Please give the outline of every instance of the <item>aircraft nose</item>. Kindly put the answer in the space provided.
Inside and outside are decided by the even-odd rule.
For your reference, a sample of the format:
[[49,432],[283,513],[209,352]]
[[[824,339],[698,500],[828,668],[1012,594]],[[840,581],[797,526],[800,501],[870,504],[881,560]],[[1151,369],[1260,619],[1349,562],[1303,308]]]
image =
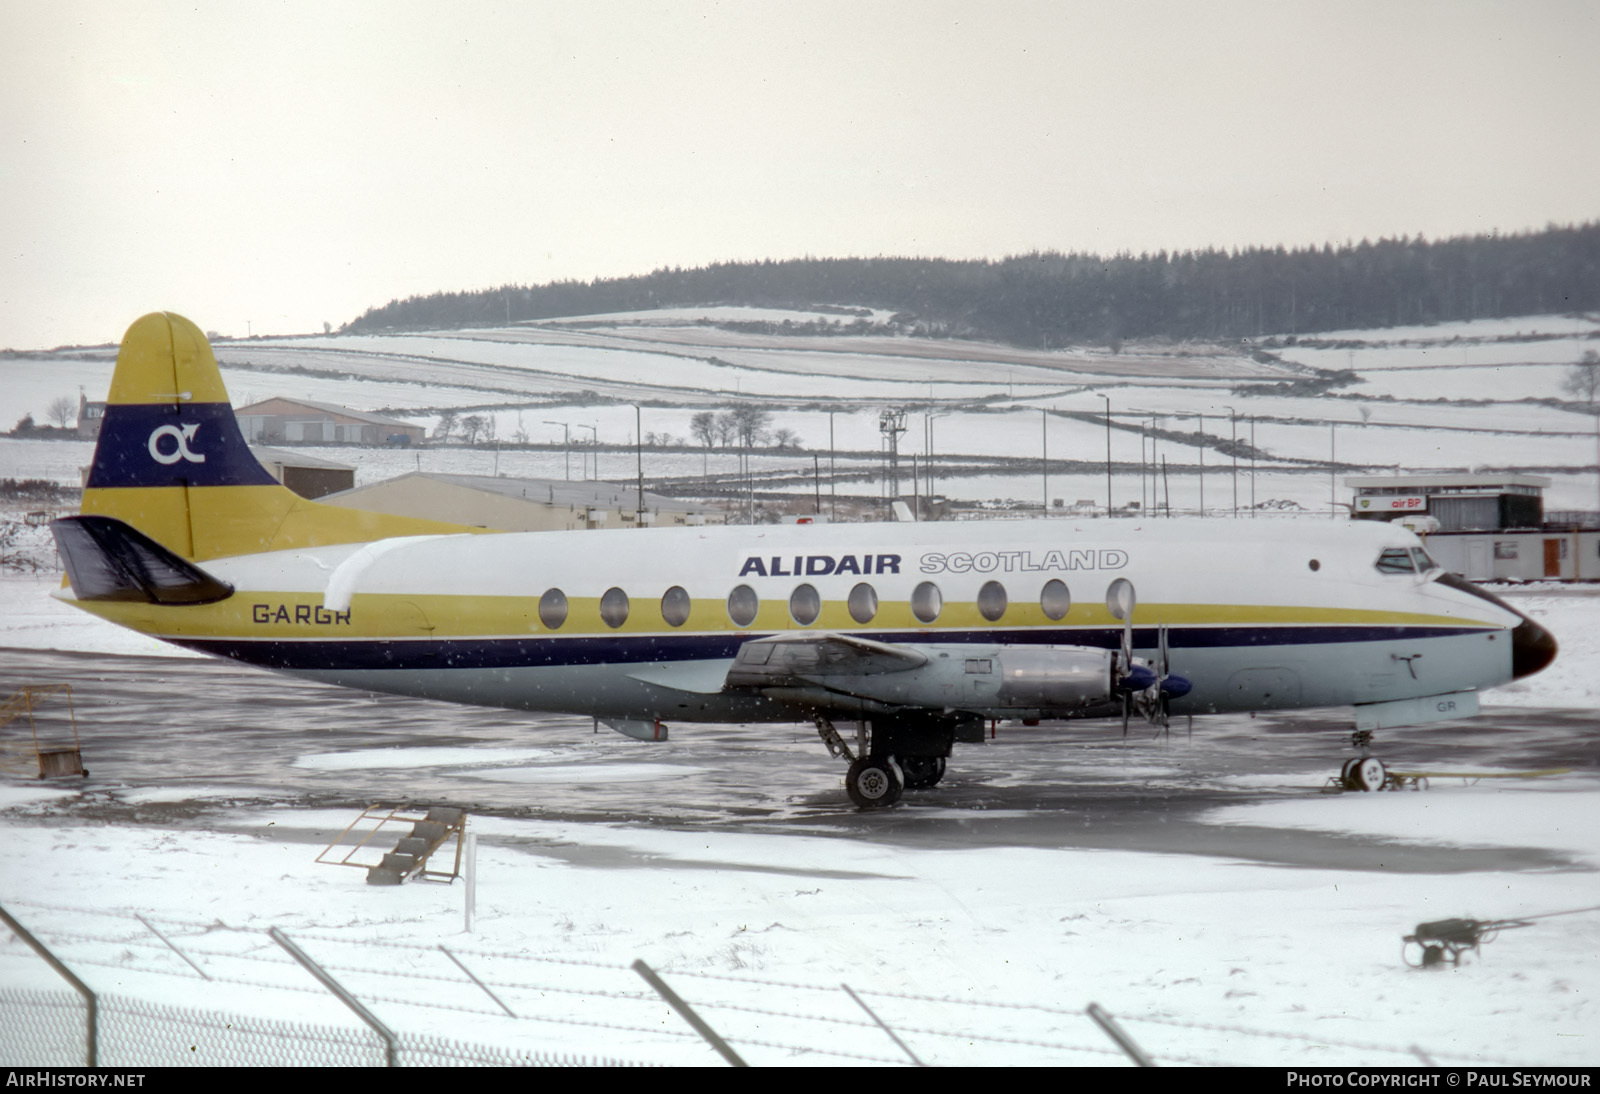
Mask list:
[[1557,643],[1551,633],[1539,624],[1524,616],[1522,622],[1512,630],[1512,670],[1514,678],[1521,678],[1539,672],[1554,660],[1558,650]]

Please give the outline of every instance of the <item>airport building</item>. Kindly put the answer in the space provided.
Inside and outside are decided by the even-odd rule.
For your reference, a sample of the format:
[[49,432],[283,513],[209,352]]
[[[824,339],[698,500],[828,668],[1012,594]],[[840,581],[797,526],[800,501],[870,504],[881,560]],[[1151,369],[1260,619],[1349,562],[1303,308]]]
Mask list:
[[280,397],[275,397],[237,409],[235,413],[246,440],[256,442],[387,444],[405,446],[421,445],[425,439],[425,429],[418,425],[330,404]]
[[283,485],[302,497],[309,499],[321,499],[328,495],[353,488],[355,481],[355,466],[331,461],[287,450],[260,446],[251,446],[251,451],[266,470]]
[[654,526],[689,526],[726,523],[726,512],[714,506],[644,492],[642,513],[636,488],[611,483],[414,472],[319,499],[325,503],[388,514],[424,518],[506,531],[537,531]]
[[1543,495],[1551,480],[1540,476],[1513,474],[1439,474],[1353,477],[1344,481],[1353,491],[1352,514],[1355,519],[1399,521],[1423,537],[1429,552],[1444,568],[1476,581],[1600,580],[1600,531],[1589,514],[1545,514]]

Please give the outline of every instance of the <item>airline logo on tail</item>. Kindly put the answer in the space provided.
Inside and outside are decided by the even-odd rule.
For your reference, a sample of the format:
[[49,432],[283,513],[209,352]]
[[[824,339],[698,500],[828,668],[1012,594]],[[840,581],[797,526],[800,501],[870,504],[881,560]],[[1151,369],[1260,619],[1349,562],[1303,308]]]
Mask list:
[[228,403],[191,404],[178,408],[170,404],[126,403],[107,406],[88,483],[88,488],[153,487],[182,484],[190,486],[233,486],[278,485],[249,451]]
[[[159,427],[151,433],[147,446],[151,456],[158,462],[165,465],[172,465],[181,459],[195,463],[204,463],[206,458],[204,454],[198,454],[191,451],[187,444],[194,437],[200,426],[195,422],[181,427],[169,424]],[[177,447],[170,453],[161,451],[160,441],[163,437],[172,437]]]

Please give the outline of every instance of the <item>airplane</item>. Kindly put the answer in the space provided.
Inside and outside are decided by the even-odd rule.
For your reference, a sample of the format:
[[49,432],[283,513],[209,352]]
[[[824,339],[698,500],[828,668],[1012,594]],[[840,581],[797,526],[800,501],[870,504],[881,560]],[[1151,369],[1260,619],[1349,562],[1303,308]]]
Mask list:
[[[122,341],[80,513],[53,522],[68,581],[55,595],[100,617],[179,646],[324,683],[460,703],[589,716],[635,738],[663,739],[667,722],[813,722],[831,754],[848,762],[844,788],[859,808],[881,808],[941,781],[955,742],[982,740],[986,721],[1133,717],[1163,726],[1175,715],[1354,706],[1358,733],[1477,714],[1478,692],[1542,670],[1558,653],[1553,636],[1500,599],[1439,568],[1412,533],[1390,523],[1157,519],[985,521],[694,527],[515,533],[347,509],[302,499],[275,481],[248,450],[205,335],[184,317],[158,312],[135,321]],[[1362,755],[1345,763],[1340,779],[1348,789],[1379,789],[1386,770],[1358,736]]]

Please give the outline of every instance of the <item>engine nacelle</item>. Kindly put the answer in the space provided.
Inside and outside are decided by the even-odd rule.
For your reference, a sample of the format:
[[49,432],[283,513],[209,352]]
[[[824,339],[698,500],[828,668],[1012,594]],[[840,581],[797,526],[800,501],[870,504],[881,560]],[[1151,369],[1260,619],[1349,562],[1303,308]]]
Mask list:
[[1104,703],[1112,695],[1115,655],[1109,650],[1078,647],[1004,647],[998,655],[1000,682],[999,693],[1000,705],[1009,708],[1070,709]]
[[843,710],[883,712],[903,708],[967,711],[999,715],[1010,711],[1079,713],[1113,701],[1116,653],[1099,648],[976,644],[887,644],[828,636],[805,638],[788,635],[747,643],[727,677],[730,686],[759,688],[772,698]]

